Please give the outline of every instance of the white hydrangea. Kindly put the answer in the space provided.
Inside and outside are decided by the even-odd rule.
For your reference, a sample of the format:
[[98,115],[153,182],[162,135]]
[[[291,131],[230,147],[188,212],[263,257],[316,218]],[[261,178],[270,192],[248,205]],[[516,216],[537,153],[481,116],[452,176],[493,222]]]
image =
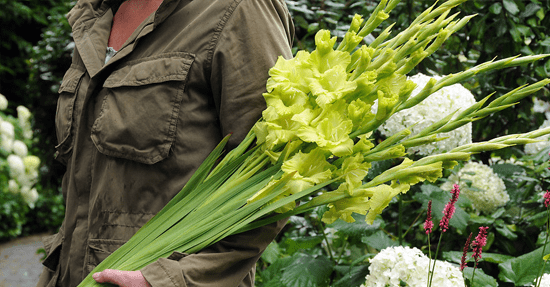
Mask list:
[[10,169],[10,174],[13,176],[18,176],[25,173],[25,167],[22,158],[17,155],[13,154],[10,154],[7,158],[8,165]]
[[22,186],[20,192],[23,197],[27,203],[28,203],[31,208],[34,208],[34,204],[37,200],[39,196],[37,191],[36,188],[31,188],[27,186]]
[[8,182],[8,190],[13,193],[18,193],[20,190],[18,183],[13,179],[10,179]]
[[22,130],[23,136],[23,137],[27,139],[31,139],[33,135],[32,129],[31,126],[30,119],[32,115],[31,113],[26,107],[22,106],[18,106],[17,109],[19,124]]
[[0,134],[4,135],[9,138],[11,138],[13,139],[15,135],[15,131],[14,127],[10,122],[6,121],[2,121],[0,124]]
[[468,162],[464,167],[459,170],[458,174],[453,174],[449,176],[448,181],[441,186],[441,189],[451,191],[453,184],[459,184],[461,193],[469,199],[472,203],[474,208],[482,212],[490,213],[494,212],[497,208],[505,205],[510,199],[503,181],[497,174],[493,172],[492,168],[482,163],[472,162]]
[[[4,183],[0,183],[10,192],[15,193],[19,193],[32,209],[39,196],[37,189],[32,187],[38,180],[39,173],[40,159],[34,155],[30,155],[27,145],[22,140],[22,138],[28,139],[32,139],[33,135],[30,119],[32,115],[30,111],[24,106],[17,106],[18,120],[14,121],[11,117],[8,117],[2,112],[5,98],[4,96],[0,95],[0,147],[3,151],[0,156],[6,156],[7,168],[2,170],[9,173],[9,179]],[[12,122],[17,125],[17,130],[12,123]],[[8,105],[6,100],[5,106]]]
[[28,149],[26,145],[26,144],[21,141],[17,140],[16,139],[13,143],[13,153],[17,155],[22,158],[28,155]]
[[[370,260],[369,273],[366,277],[366,282],[360,287],[372,287],[401,286],[401,280],[411,287],[422,286],[427,286],[429,258],[416,248],[399,246],[395,247],[389,247],[383,250]],[[449,286],[458,287],[465,286],[462,273],[458,267],[447,262],[437,260],[432,283],[432,286]]]
[[533,97],[533,111],[539,113],[545,113],[549,111],[550,111],[550,103],[546,102],[541,100],[536,97]]
[[[549,146],[550,146],[550,140],[549,142],[550,135],[545,135],[538,138],[536,139],[538,140],[542,140],[539,142],[526,144],[524,147],[524,152],[531,155],[535,154],[539,152],[543,149]],[[540,129],[550,127],[550,119],[547,118],[539,128]]]
[[[390,136],[407,128],[411,131],[411,135],[416,135],[425,128],[457,110],[469,107],[476,102],[474,97],[471,92],[458,83],[441,89],[428,97],[424,101],[409,109],[401,111],[391,116],[379,129],[383,135]],[[408,153],[418,153],[422,155],[438,154],[472,142],[472,125],[469,123],[451,132],[438,134],[438,137],[448,137],[444,140],[425,145],[409,148]],[[418,85],[410,96],[412,97],[419,93],[422,88],[427,84],[431,77],[422,74],[418,74],[408,78]],[[435,79],[441,79],[437,75]]]
[[5,96],[1,94],[0,95],[0,110],[4,110],[7,109],[8,105],[8,102]]
[[550,287],[550,274],[546,273],[542,275],[542,280],[541,277],[536,278],[532,285],[530,285],[530,287],[534,287],[536,286],[535,283],[537,283],[539,279],[540,281],[541,279],[540,286],[541,287]]

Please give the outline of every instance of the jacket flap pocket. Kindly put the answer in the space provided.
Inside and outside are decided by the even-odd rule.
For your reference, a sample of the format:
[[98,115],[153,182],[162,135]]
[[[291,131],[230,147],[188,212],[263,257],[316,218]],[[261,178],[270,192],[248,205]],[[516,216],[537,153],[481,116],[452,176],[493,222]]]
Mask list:
[[192,54],[181,52],[175,52],[128,62],[125,66],[113,72],[105,81],[103,86],[106,88],[112,88],[126,86],[138,86],[169,81],[182,81],[186,78],[189,68],[195,59]]
[[123,240],[103,239],[89,239],[88,259],[86,265],[87,273],[91,272],[96,266],[104,260],[110,255],[124,244],[127,242]]
[[71,66],[67,71],[64,76],[61,84],[58,91],[60,93],[64,92],[73,93],[75,92],[78,85],[78,83],[80,79],[85,72],[85,70],[78,67],[74,65],[71,65]]
[[63,239],[63,235],[60,233],[56,233],[58,234],[51,235],[43,238],[44,248],[46,252],[46,257],[42,263],[46,267],[53,271],[55,271],[57,268],[60,256]]

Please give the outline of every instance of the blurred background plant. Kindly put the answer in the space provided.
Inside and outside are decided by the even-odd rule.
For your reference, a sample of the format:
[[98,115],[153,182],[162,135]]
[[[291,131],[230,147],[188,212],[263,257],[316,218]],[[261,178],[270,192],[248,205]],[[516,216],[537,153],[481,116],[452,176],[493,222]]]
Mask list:
[[[64,211],[60,185],[64,167],[52,158],[56,141],[54,123],[58,87],[64,73],[70,65],[73,45],[70,28],[64,16],[76,1],[67,0],[1,0],[0,24],[11,29],[0,29],[0,92],[6,96],[9,103],[3,113],[16,122],[18,106],[25,106],[32,112],[31,123],[34,138],[26,142],[29,154],[40,157],[39,177],[33,187],[39,195],[32,208],[23,198],[2,188],[0,195],[0,212],[12,216],[6,221],[1,219],[0,240],[40,231],[55,230],[61,224]],[[451,227],[442,244],[441,259],[459,265],[463,246],[470,232],[476,234],[479,226],[489,226],[487,243],[476,276],[476,286],[519,286],[531,284],[538,273],[537,265],[546,233],[544,226],[546,218],[541,196],[549,187],[550,175],[548,160],[549,144],[545,142],[478,155],[472,161],[485,166],[483,170],[500,179],[506,188],[493,191],[484,190],[484,185],[476,183],[476,170],[462,170],[471,163],[463,163],[447,173],[444,179],[461,179],[461,184],[472,192],[484,192],[490,200],[492,194],[508,194],[508,201],[492,202],[489,209],[464,195],[458,200],[456,213],[451,222]],[[292,217],[279,237],[266,251],[258,263],[257,286],[360,286],[369,272],[370,259],[386,247],[403,246],[415,247],[427,254],[426,235],[422,228],[428,201],[432,200],[435,220],[441,220],[441,211],[451,195],[445,189],[446,180],[415,186],[406,194],[396,199],[372,225],[367,225],[360,215],[353,224],[337,221],[329,226],[321,222],[322,208],[308,215]],[[455,10],[463,15],[478,14],[463,29],[452,35],[439,50],[410,73],[434,76],[458,72],[494,58],[500,59],[521,54],[526,55],[550,53],[550,0],[470,0]],[[334,35],[343,36],[354,14],[370,15],[379,1],[372,0],[285,0],[297,26],[294,50],[314,48],[314,34],[321,29],[329,29]],[[472,124],[472,141],[476,142],[511,133],[527,132],[550,124],[550,91],[546,88],[532,97],[511,108]],[[550,76],[550,59],[530,65],[496,71],[462,84],[478,101],[494,92],[497,98],[514,87]],[[384,23],[394,23],[392,35],[407,27],[420,12],[433,5],[435,1],[402,0]],[[367,177],[372,178],[393,165],[393,160],[374,164]],[[0,174],[0,183],[9,182],[6,162]],[[382,31],[376,30],[364,40],[367,44]],[[472,277],[472,260],[465,270],[466,278]],[[383,132],[374,135],[383,139]]]

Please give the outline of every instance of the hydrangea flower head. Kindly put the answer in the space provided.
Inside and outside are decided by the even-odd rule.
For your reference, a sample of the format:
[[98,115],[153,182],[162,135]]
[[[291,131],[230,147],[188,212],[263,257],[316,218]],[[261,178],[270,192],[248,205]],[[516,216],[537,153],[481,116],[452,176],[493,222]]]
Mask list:
[[530,287],[534,287],[537,285],[535,285],[540,279],[540,286],[543,287],[550,286],[550,274],[546,273],[534,280],[533,284],[531,285],[530,286]]
[[[373,287],[402,286],[401,281],[407,283],[407,286],[427,286],[429,258],[416,248],[398,246],[394,247],[389,247],[383,250],[370,260],[369,273],[366,277],[366,282],[360,287]],[[433,278],[433,286],[456,286],[458,287],[465,286],[463,276],[458,267],[444,261],[437,261]]]
[[[531,155],[535,154],[539,152],[543,149],[549,146],[550,146],[550,135],[545,135],[535,139],[540,140],[542,140],[539,142],[526,144],[524,147],[524,152]],[[548,117],[539,128],[540,129],[550,127],[550,120]]]
[[[459,84],[455,84],[441,89],[427,97],[426,99],[410,109],[403,110],[391,116],[379,129],[384,136],[391,136],[406,128],[411,130],[411,136],[415,135],[428,126],[440,120],[445,116],[459,109],[465,109],[475,103],[475,99],[471,92]],[[472,125],[470,123],[450,132],[439,134],[438,137],[448,137],[448,138],[437,142],[408,149],[408,153],[417,153],[423,155],[437,154],[454,148],[472,142]],[[427,84],[431,77],[422,74],[418,74],[409,78],[412,81],[417,84],[411,95],[413,98]],[[441,77],[433,77],[438,79]]]
[[490,167],[484,164],[475,162],[469,162],[455,174],[449,176],[448,181],[440,187],[444,190],[450,190],[454,184],[458,184],[463,193],[472,203],[474,208],[482,212],[490,213],[494,212],[497,208],[505,205],[510,199],[503,181]]
[[0,95],[0,110],[4,110],[7,109],[8,105],[8,102],[5,96],[1,94]]

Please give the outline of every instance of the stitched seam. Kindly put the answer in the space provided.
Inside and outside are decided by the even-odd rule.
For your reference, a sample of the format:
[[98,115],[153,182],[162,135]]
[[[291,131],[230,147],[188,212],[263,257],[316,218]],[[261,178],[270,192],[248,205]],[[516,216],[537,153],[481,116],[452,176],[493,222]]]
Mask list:
[[149,215],[153,215],[156,213],[152,213],[146,212],[148,213],[140,212],[126,212],[118,211],[102,210],[101,213],[105,213],[120,214],[138,215],[145,215],[145,214]]
[[208,52],[205,65],[208,68],[209,73],[212,69],[211,65],[212,65],[214,51],[219,42],[220,36],[233,13],[242,1],[243,0],[235,0],[229,6],[224,14],[220,20],[214,32],[207,49]]
[[173,278],[169,273],[167,270],[159,260],[159,264],[160,266],[167,275],[170,280],[174,286],[178,286],[177,285]]
[[140,226],[131,225],[117,224],[103,224],[102,227],[104,226],[119,227],[136,228],[140,228]]

